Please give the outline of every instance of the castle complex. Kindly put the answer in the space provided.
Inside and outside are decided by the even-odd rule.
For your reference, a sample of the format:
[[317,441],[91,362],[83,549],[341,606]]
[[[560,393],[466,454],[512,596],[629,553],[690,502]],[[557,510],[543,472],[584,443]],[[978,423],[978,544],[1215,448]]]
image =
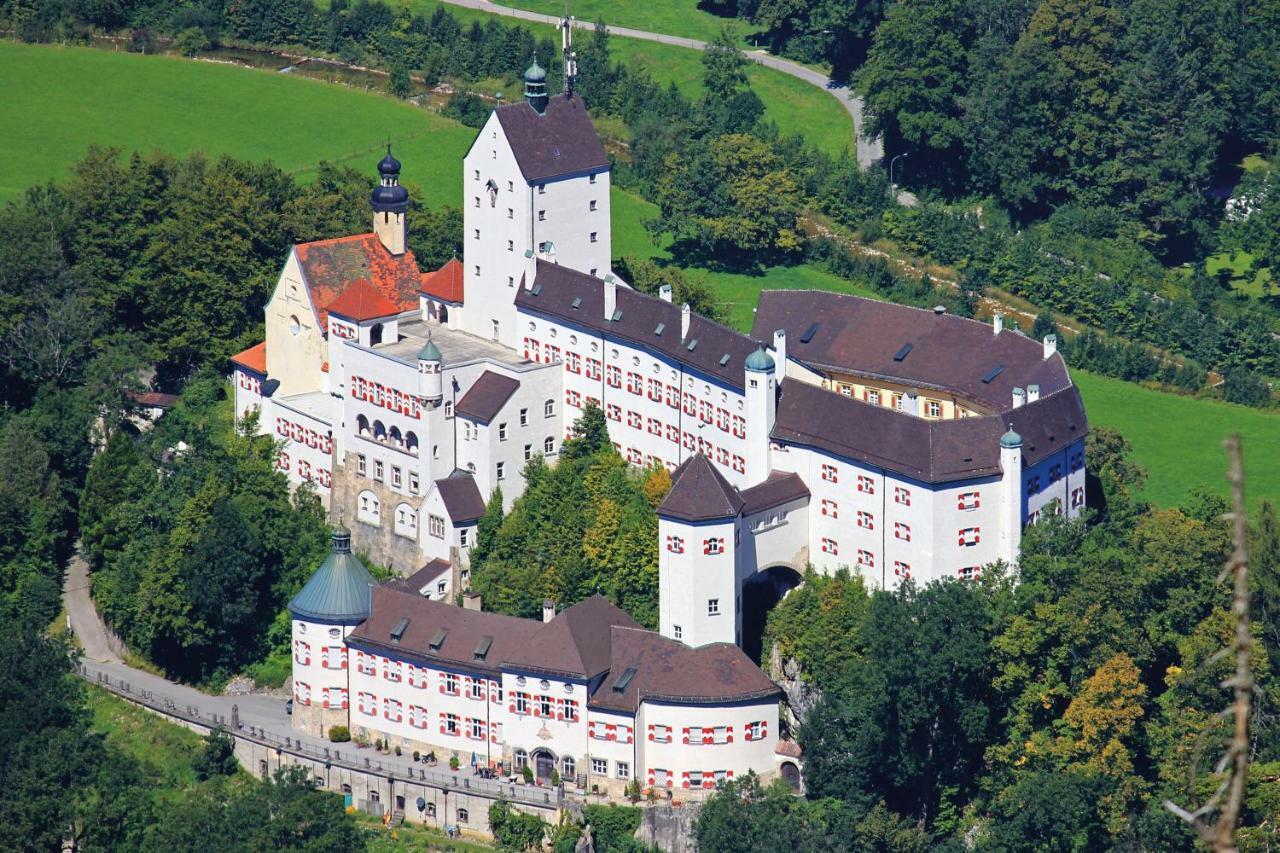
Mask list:
[[[319,733],[336,724],[412,748],[474,755],[618,792],[633,778],[649,787],[697,790],[751,769],[765,775],[785,770],[793,750],[778,741],[778,690],[743,653],[743,590],[761,573],[848,568],[878,589],[945,578],[976,579],[985,564],[1016,561],[1023,529],[1046,511],[1076,516],[1085,508],[1085,411],[1052,336],[1036,342],[1016,331],[946,314],[822,291],[771,291],[762,293],[751,334],[735,332],[674,303],[671,292],[641,294],[610,270],[610,164],[579,96],[547,94],[545,72],[535,64],[526,74],[526,99],[494,110],[464,159],[465,256],[423,275],[406,244],[407,191],[399,185],[400,163],[387,152],[372,196],[373,232],[294,246],[266,310],[266,341],[234,357],[237,410],[283,441],[277,462],[293,483],[310,483],[342,523],[330,558],[293,602],[295,725]],[[553,463],[575,420],[589,403],[602,409],[618,453],[637,466],[666,466],[674,482],[659,514],[660,626],[654,634],[599,597],[531,621],[454,605],[469,586],[469,554],[487,498],[500,487],[506,509],[524,491],[523,468],[537,454]],[[377,587],[351,551],[351,544],[409,577]]]

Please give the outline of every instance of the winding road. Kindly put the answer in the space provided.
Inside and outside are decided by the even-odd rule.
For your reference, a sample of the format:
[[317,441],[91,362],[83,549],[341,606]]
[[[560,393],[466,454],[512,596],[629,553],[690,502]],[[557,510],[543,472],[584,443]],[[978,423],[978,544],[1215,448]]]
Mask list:
[[[794,62],[758,50],[747,52],[747,56],[760,65],[782,72],[823,90],[835,98],[850,115],[853,122],[857,159],[864,170],[883,158],[883,147],[879,138],[868,140],[863,137],[862,130],[864,121],[862,99],[845,86],[834,81],[826,75]],[[559,17],[496,5],[488,0],[443,0],[448,4],[542,24],[559,25]],[[704,41],[609,25],[609,32],[617,36],[661,43],[702,51],[708,45]],[[574,20],[575,29],[594,30],[594,21]]]

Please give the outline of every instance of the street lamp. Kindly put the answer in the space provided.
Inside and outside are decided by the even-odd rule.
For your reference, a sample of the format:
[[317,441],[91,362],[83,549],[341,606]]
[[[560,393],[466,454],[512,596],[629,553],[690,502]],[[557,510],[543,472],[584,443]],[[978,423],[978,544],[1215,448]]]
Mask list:
[[899,158],[904,158],[908,156],[909,152],[904,152],[891,158],[889,174],[891,186],[896,186],[893,181],[894,169],[894,165]]

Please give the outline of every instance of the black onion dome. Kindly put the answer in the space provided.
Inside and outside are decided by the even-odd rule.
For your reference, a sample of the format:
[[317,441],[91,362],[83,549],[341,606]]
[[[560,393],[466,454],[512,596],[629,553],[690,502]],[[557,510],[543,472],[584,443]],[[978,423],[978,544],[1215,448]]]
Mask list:
[[402,186],[397,185],[391,186],[379,185],[372,191],[371,204],[377,212],[406,212],[409,198],[407,190]]
[[378,170],[381,175],[386,176],[398,175],[401,170],[401,163],[393,156],[388,147],[388,152],[378,165]]

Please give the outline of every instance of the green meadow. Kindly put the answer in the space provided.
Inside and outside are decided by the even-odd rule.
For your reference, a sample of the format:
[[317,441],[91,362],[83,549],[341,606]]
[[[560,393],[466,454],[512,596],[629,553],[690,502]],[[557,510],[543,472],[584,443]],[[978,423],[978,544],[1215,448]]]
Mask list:
[[1149,470],[1144,496],[1160,506],[1178,505],[1191,490],[1201,485],[1226,497],[1226,455],[1221,443],[1228,434],[1237,433],[1242,437],[1247,479],[1246,496],[1251,509],[1263,501],[1280,502],[1280,414],[1217,401],[1178,396],[1144,388],[1135,384],[1076,370],[1071,373],[1083,395],[1091,425],[1118,428],[1132,443],[1136,459]]
[[[696,0],[574,0],[569,5],[569,12],[580,20],[591,22],[603,19],[610,25],[707,41],[717,36],[725,24],[732,23],[740,37],[751,27],[748,22],[718,17],[699,8]],[[563,15],[565,7],[563,0],[496,0],[498,5],[558,16]]]

